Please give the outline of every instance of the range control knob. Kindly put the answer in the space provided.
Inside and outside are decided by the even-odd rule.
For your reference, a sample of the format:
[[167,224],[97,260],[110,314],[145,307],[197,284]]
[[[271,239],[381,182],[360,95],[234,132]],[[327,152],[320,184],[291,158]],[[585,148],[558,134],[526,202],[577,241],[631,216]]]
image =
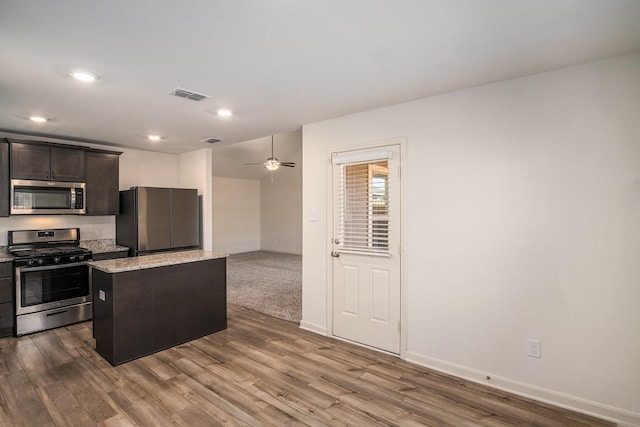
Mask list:
[[83,260],[84,260],[85,255],[81,255],[83,254],[79,255],[78,256],[78,260],[82,261]]
[[69,260],[71,262],[75,261],[76,257],[75,255],[70,255]]
[[44,264],[45,260],[43,258],[39,258],[37,261],[39,265],[40,263],[40,265]]
[[31,259],[27,261],[27,265],[31,266],[35,264],[36,262],[36,260],[32,259]]
[[57,264],[58,263],[61,261],[61,257],[60,256],[56,256],[53,258],[53,262]]

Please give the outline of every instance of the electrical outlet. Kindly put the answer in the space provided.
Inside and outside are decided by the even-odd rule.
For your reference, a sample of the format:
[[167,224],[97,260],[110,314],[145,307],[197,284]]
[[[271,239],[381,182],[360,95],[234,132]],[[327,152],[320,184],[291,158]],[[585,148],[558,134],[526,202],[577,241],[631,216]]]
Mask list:
[[541,341],[537,340],[533,340],[531,339],[529,340],[528,341],[528,356],[531,357],[537,358],[541,358]]
[[99,290],[99,298],[101,301],[105,301],[106,299],[106,294],[103,290]]

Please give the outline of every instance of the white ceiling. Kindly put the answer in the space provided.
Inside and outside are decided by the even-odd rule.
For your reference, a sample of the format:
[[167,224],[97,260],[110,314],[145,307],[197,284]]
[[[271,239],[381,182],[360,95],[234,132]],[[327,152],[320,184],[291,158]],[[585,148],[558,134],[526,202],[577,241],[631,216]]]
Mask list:
[[[106,0],[1,0],[0,5],[0,133],[56,137],[179,154],[204,147],[200,140],[209,137],[223,138],[222,146],[298,129],[303,124],[455,90],[623,54],[640,51],[640,0],[327,0],[315,1],[271,0]],[[212,96],[197,103],[167,95],[178,86]],[[92,84],[81,84],[67,76],[71,69],[89,69],[102,77]],[[47,124],[37,125],[26,118],[33,113],[51,118]],[[226,120],[213,114],[222,106],[236,113]],[[151,132],[161,134],[164,140],[151,145],[144,137]]]

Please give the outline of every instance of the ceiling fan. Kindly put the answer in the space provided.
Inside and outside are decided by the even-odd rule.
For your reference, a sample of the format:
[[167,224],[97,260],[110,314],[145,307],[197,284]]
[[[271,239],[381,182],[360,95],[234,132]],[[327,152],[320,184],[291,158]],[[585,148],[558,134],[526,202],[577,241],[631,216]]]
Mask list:
[[286,167],[295,167],[295,162],[283,162],[279,161],[279,159],[274,156],[273,143],[274,145],[273,138],[273,134],[271,137],[271,157],[268,157],[266,161],[264,162],[249,163],[245,163],[245,165],[263,165],[267,169],[272,172],[276,170],[281,166]]

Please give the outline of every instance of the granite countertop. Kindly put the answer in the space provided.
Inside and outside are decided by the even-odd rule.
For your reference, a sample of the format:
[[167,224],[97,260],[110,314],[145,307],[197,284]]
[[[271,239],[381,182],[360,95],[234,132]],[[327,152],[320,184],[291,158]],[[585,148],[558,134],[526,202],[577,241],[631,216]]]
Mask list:
[[116,273],[180,264],[227,257],[227,255],[222,253],[202,250],[190,250],[186,251],[160,253],[135,257],[123,258],[99,261],[90,261],[89,265],[98,270],[108,273]]
[[122,252],[130,250],[127,247],[116,245],[113,239],[101,239],[99,240],[85,240],[80,242],[80,246],[90,250],[94,253]]

